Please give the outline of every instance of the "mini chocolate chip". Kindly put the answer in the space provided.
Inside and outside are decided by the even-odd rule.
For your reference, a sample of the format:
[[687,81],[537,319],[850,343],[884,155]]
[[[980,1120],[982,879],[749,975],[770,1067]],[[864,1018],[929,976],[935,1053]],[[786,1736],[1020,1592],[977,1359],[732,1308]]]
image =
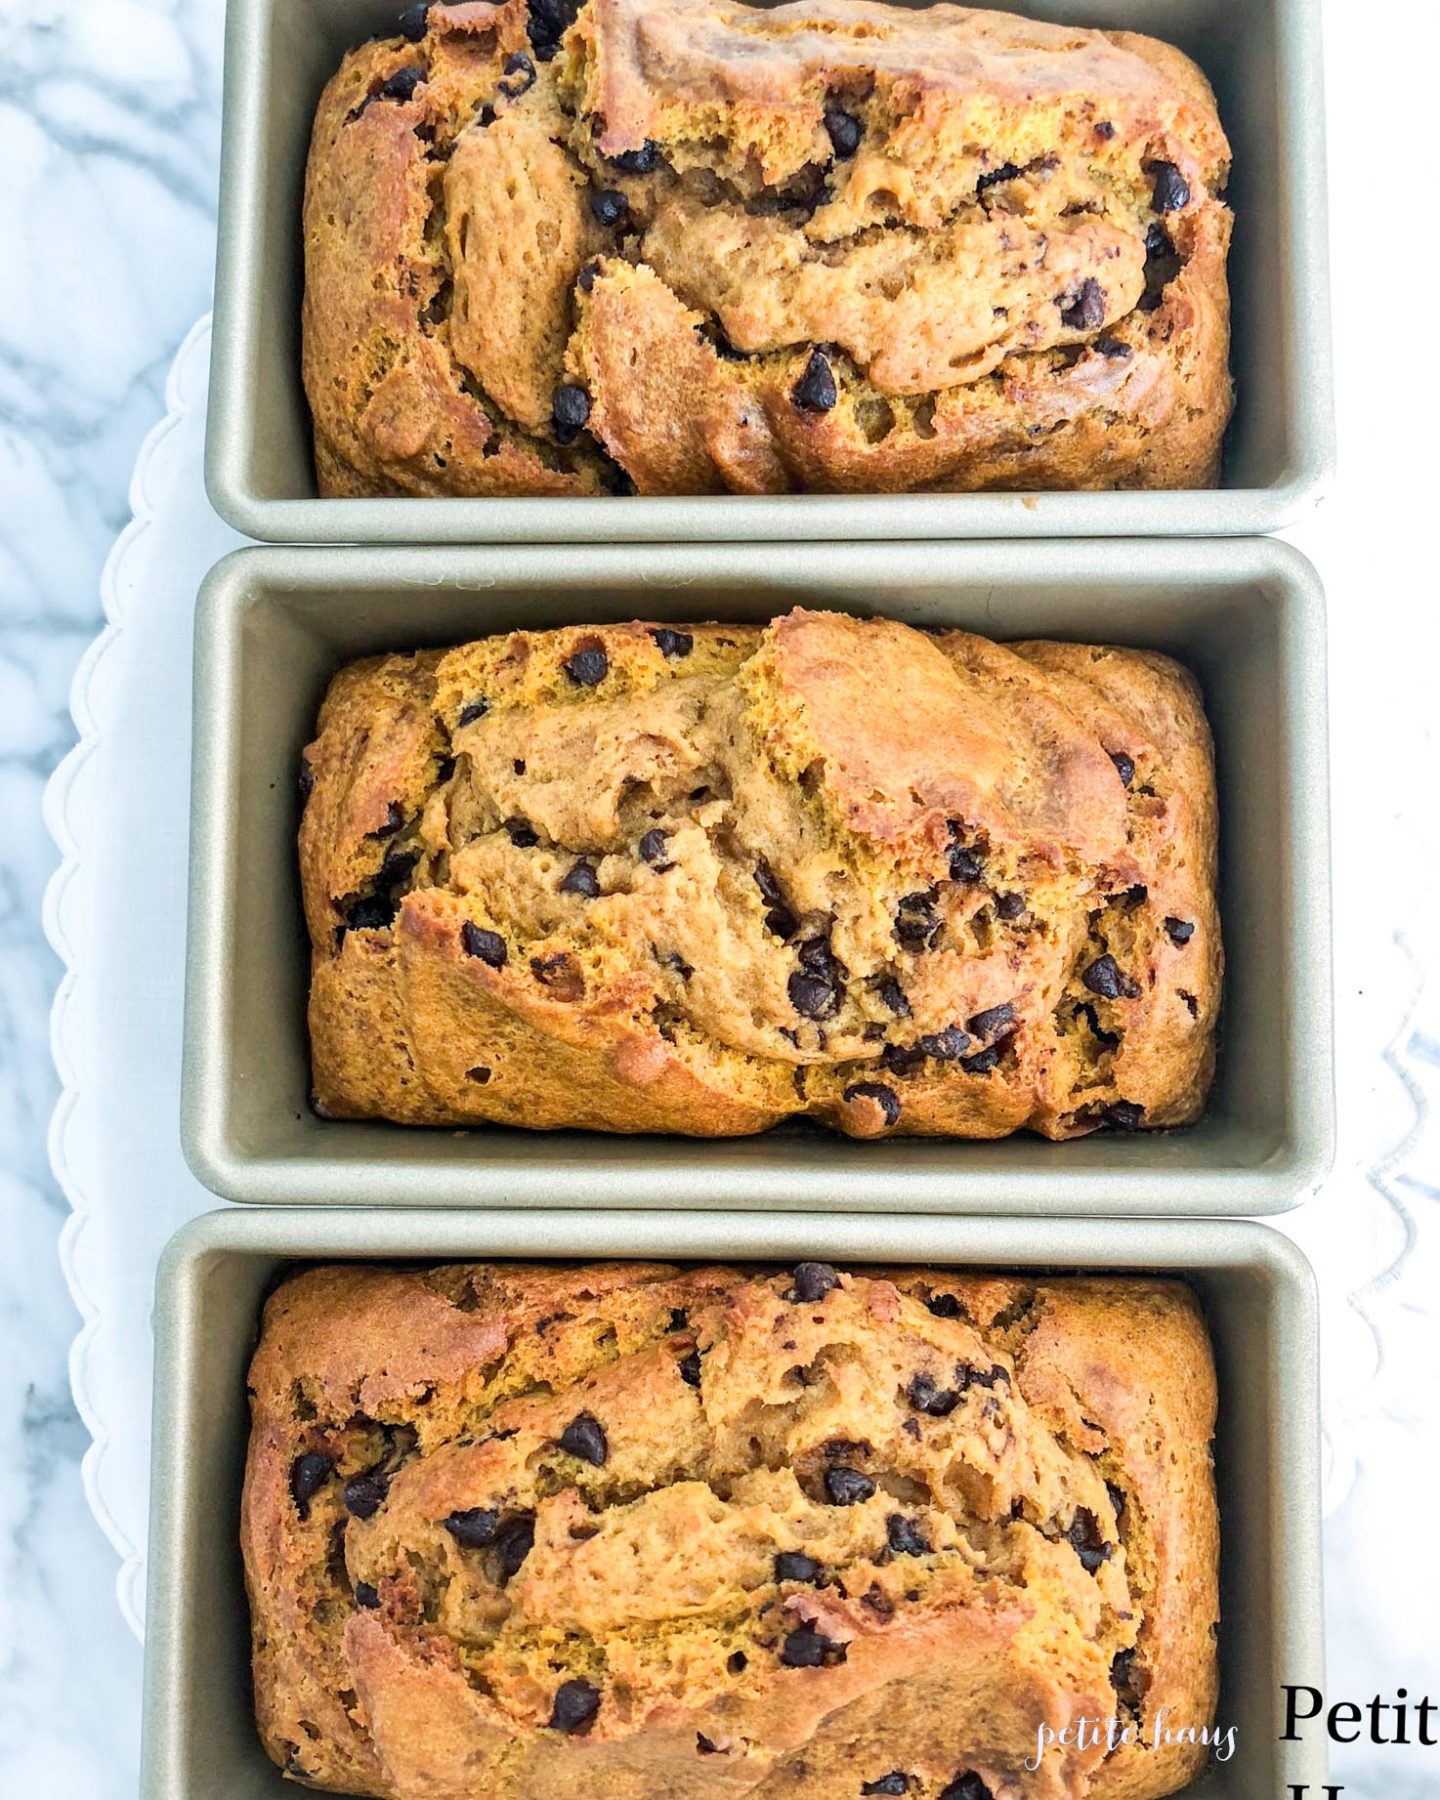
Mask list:
[[828,360],[818,347],[811,352],[806,366],[791,396],[796,407],[809,412],[826,412],[834,408],[838,400],[837,386]]
[[1110,1678],[1112,1687],[1119,1697],[1130,1707],[1138,1707],[1142,1695],[1138,1685],[1135,1665],[1137,1652],[1134,1646],[1117,1653],[1112,1660]]
[[582,387],[564,382],[555,389],[552,402],[552,421],[557,435],[562,442],[571,442],[589,419],[591,409],[589,396]]
[[467,956],[479,959],[492,968],[501,968],[507,963],[508,951],[504,938],[499,934],[466,921],[462,926],[461,935],[463,948]]
[[988,1075],[995,1069],[999,1062],[1004,1046],[1003,1040],[961,1059],[961,1067],[968,1073],[974,1075]]
[[921,1372],[913,1376],[906,1390],[909,1403],[913,1409],[932,1417],[947,1417],[958,1405],[961,1397],[958,1391],[951,1389],[941,1389],[929,1373]]
[[601,1692],[588,1680],[578,1678],[563,1682],[555,1694],[549,1728],[572,1734],[587,1728],[594,1721],[601,1703]]
[[422,66],[414,65],[401,68],[383,82],[378,91],[382,98],[401,103],[408,102],[413,96],[416,89],[426,81],[428,71]]
[[908,895],[900,900],[894,928],[894,938],[905,948],[918,952],[933,947],[941,928],[941,922],[934,911],[932,897],[927,893]]
[[518,98],[532,86],[536,79],[536,69],[530,57],[522,51],[516,51],[506,56],[502,69],[502,78],[497,84],[499,91],[509,98]]
[[394,835],[403,828],[405,821],[404,811],[399,802],[388,803],[386,824],[365,835],[371,838],[383,840]]
[[1007,921],[1012,921],[1020,917],[1026,910],[1027,903],[1023,894],[1016,892],[1008,892],[997,896],[996,911],[1000,918]]
[[506,1582],[516,1574],[533,1548],[535,1530],[535,1514],[521,1513],[503,1522],[495,1534],[494,1547],[497,1554],[502,1577]]
[[356,1603],[361,1609],[374,1610],[380,1606],[380,1599],[377,1588],[372,1584],[362,1581],[356,1583],[353,1592]]
[[887,975],[880,977],[876,985],[876,990],[882,1002],[896,1017],[907,1018],[911,1016],[912,1010],[903,989],[895,977]]
[[977,1013],[968,1020],[968,1030],[981,1040],[991,1040],[1019,1028],[1013,1002],[1005,1002]]
[[589,294],[593,291],[594,283],[600,272],[600,266],[598,261],[592,261],[584,266],[577,277],[577,285],[583,293]]
[[1022,173],[1017,165],[1008,162],[998,166],[995,170],[980,175],[977,181],[977,197],[985,193],[990,187],[1013,180]]
[[1103,336],[1096,339],[1093,347],[1101,355],[1110,360],[1129,360],[1134,356],[1133,348],[1128,344],[1114,337]]
[[576,685],[584,687],[594,687],[604,679],[608,672],[608,657],[603,648],[581,648],[565,659],[562,665],[568,678]]
[[539,835],[526,819],[516,816],[505,821],[504,827],[513,845],[518,848],[529,848],[539,844]]
[[972,1771],[960,1774],[938,1795],[938,1800],[994,1800],[993,1793],[979,1775]]
[[1126,1100],[1118,1100],[1105,1106],[1103,1115],[1106,1122],[1117,1129],[1124,1131],[1134,1131],[1140,1128],[1144,1110],[1142,1105]]
[[1087,967],[1081,977],[1084,986],[1098,997],[1111,1000],[1137,998],[1140,992],[1138,985],[1120,969],[1113,956],[1107,953],[1098,958]]
[[1128,789],[1132,782],[1135,771],[1135,765],[1133,759],[1123,751],[1109,751],[1108,754],[1118,773],[1123,785]]
[[824,1476],[824,1486],[826,1497],[831,1504],[838,1506],[849,1506],[869,1499],[875,1493],[875,1482],[861,1471],[847,1465],[837,1464],[827,1469]]
[[1116,128],[1113,123],[1107,120],[1100,120],[1094,126],[1094,134],[1103,141],[1108,141],[1114,138]]
[[916,1040],[913,1049],[923,1055],[942,1061],[959,1060],[968,1049],[971,1041],[967,1034],[958,1027],[952,1025],[937,1033],[927,1034]]
[[836,157],[843,159],[851,158],[858,148],[863,135],[863,124],[860,119],[838,108],[827,107],[824,114],[824,125]]
[[975,1387],[991,1389],[1002,1383],[1008,1386],[1011,1379],[1009,1373],[1000,1365],[994,1364],[987,1370],[961,1360],[956,1365],[956,1380],[962,1391]]
[[901,1103],[894,1090],[886,1085],[872,1082],[857,1082],[843,1089],[842,1100],[847,1103],[858,1100],[871,1100],[880,1106],[886,1127],[892,1127],[898,1122],[901,1112]]
[[1095,1573],[1113,1553],[1113,1547],[1105,1541],[1094,1512],[1078,1507],[1065,1538],[1076,1552],[1083,1567],[1088,1573]]
[[947,1319],[958,1319],[964,1317],[964,1310],[958,1297],[952,1294],[931,1294],[926,1301],[927,1309],[935,1316]]
[[823,1299],[826,1294],[840,1286],[840,1277],[832,1266],[819,1262],[805,1261],[796,1265],[793,1274],[793,1285],[786,1298],[793,1302],[805,1304],[813,1304]]
[[292,1462],[289,1481],[291,1494],[302,1519],[308,1518],[309,1504],[321,1487],[329,1481],[334,1471],[333,1459],[322,1454],[307,1451]]
[[860,1792],[862,1797],[875,1796],[895,1797],[908,1795],[910,1788],[910,1778],[903,1772],[894,1770],[872,1781],[863,1783]]
[[1180,210],[1189,203],[1191,191],[1188,183],[1174,164],[1163,160],[1155,160],[1146,165],[1147,171],[1153,176],[1152,207],[1155,212],[1162,214]]
[[546,62],[552,60],[558,49],[560,40],[576,16],[577,6],[574,0],[528,0],[528,34],[537,59]]
[[653,828],[644,833],[638,843],[638,854],[645,863],[663,870],[674,865],[664,861],[668,837],[667,832],[659,828]]
[[659,144],[648,138],[640,148],[625,151],[609,159],[625,173],[642,175],[652,172],[656,166],[659,156]]
[[614,189],[604,189],[590,194],[589,207],[593,217],[602,227],[609,228],[617,226],[625,219],[629,209],[629,203],[624,193]]
[[495,1542],[500,1522],[500,1514],[493,1509],[478,1507],[453,1512],[442,1521],[443,1526],[462,1548],[473,1549],[488,1547]]
[[786,1551],[775,1555],[773,1566],[774,1577],[777,1582],[791,1581],[811,1585],[822,1585],[823,1567],[818,1560],[802,1552]]
[[820,1633],[812,1625],[803,1625],[790,1633],[785,1639],[780,1652],[780,1661],[787,1666],[798,1668],[813,1668],[834,1666],[846,1660],[847,1646]]
[[680,1359],[678,1366],[682,1380],[688,1385],[698,1389],[701,1384],[701,1359],[698,1351],[692,1351]]
[[787,984],[788,995],[793,1008],[804,1017],[818,1019],[832,1016],[838,1009],[838,996],[834,988],[821,978],[801,972],[790,974]]
[[597,873],[592,863],[582,858],[574,863],[559,884],[559,892],[591,899],[599,897],[601,891]]
[[917,1521],[895,1512],[887,1517],[887,1543],[891,1551],[898,1555],[920,1555],[929,1553],[931,1545],[923,1530]]
[[591,1413],[582,1412],[564,1428],[557,1441],[561,1450],[594,1466],[603,1466],[608,1458],[608,1443],[604,1429]]
[[1104,288],[1092,277],[1086,277],[1076,293],[1069,297],[1062,296],[1057,302],[1061,310],[1061,321],[1069,329],[1083,331],[1095,331],[1104,323],[1106,314],[1106,294]]
[[388,1478],[378,1470],[371,1470],[352,1477],[346,1482],[342,1491],[344,1504],[350,1515],[363,1520],[371,1518],[383,1504],[388,1490]]
[[1178,947],[1186,946],[1196,930],[1193,922],[1183,920],[1173,916],[1166,916],[1163,921],[1164,930],[1173,943]]
[[665,657],[677,659],[690,655],[694,646],[693,634],[669,628],[658,628],[651,631],[650,636]]
[[427,34],[429,3],[412,5],[402,12],[399,18],[397,28],[400,34],[412,43],[421,41]]
[[345,915],[347,928],[353,930],[386,928],[392,924],[397,910],[397,904],[393,899],[382,895],[371,895],[359,898],[351,905]]
[[948,852],[949,878],[963,885],[973,885],[981,881],[983,870],[983,858],[976,849],[958,844]]

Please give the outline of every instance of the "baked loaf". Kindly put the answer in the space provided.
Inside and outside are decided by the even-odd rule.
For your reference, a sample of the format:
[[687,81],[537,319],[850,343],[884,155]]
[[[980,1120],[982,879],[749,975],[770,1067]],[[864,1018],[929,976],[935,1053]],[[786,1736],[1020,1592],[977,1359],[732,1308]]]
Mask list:
[[410,8],[398,33],[352,51],[324,93],[315,123],[305,201],[304,369],[322,494],[543,495],[1195,487],[1213,484],[1230,403],[1226,261],[1231,218],[1222,198],[1230,154],[1205,77],[1176,49],[1137,34],[1084,30],[944,4],[915,9],[860,0],[802,0],[765,10],[721,0],[590,0],[577,15],[573,0],[472,1]]
[[1216,819],[1209,737],[1193,678],[1151,653],[1045,642],[1001,646],[962,632],[925,633],[893,622],[798,610],[768,626],[631,624],[510,633],[456,649],[358,663],[335,678],[306,758],[300,867],[313,952],[310,1016],[315,1104],[327,1116],[733,1136],[803,1113],[860,1137],[897,1133],[995,1137],[1025,1126],[1052,1137],[1186,1123],[1201,1112],[1211,1074],[1222,955],[1215,904]]
[[[1206,1762],[1203,1746],[1156,1742],[1155,1721],[1199,1731],[1215,1708],[1218,1530],[1210,1451],[1217,1397],[1208,1338],[1194,1296],[1181,1284],[1132,1278],[1034,1280],[911,1271],[846,1275],[812,1262],[789,1273],[638,1266],[452,1266],[402,1273],[365,1265],[317,1269],[287,1281],[270,1299],[250,1378],[254,1415],[242,1510],[258,1721],[267,1750],[293,1775],[325,1788],[402,1800],[722,1800],[845,1800],[867,1794],[938,1800],[1150,1800],[1184,1787]],[[1041,1725],[1056,1729],[1098,1723],[1100,1743],[1036,1753]],[[1104,1722],[1113,1719],[1136,1740],[1107,1753]]]

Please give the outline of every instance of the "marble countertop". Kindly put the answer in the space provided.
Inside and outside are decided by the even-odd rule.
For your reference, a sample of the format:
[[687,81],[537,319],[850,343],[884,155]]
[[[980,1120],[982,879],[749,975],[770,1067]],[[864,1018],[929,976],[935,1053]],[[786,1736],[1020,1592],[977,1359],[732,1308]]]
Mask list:
[[[0,1789],[78,1800],[119,1800],[136,1792],[140,1651],[113,1601],[114,1556],[86,1510],[77,1467],[88,1439],[70,1398],[65,1357],[78,1324],[53,1252],[65,1207],[47,1168],[45,1132],[57,1089],[47,1049],[47,1012],[59,969],[40,932],[40,895],[56,859],[40,816],[43,782],[72,739],[66,692],[76,661],[99,626],[98,577],[109,544],[127,518],[126,482],[142,435],[160,414],[165,370],[188,327],[210,305],[224,0],[0,0],[0,226],[9,261],[0,302],[0,817],[0,1196],[0,1526]],[[1336,626],[1393,633],[1404,655],[1362,662],[1337,631],[1335,692],[1354,713],[1335,720],[1348,765],[1336,789],[1336,878],[1373,893],[1373,931],[1338,955],[1340,1031],[1382,992],[1394,1015],[1393,1069],[1342,1100],[1338,1175],[1299,1234],[1325,1281],[1345,1279],[1326,1243],[1339,1244],[1348,1185],[1365,1177],[1346,1157],[1346,1111],[1435,1097],[1440,1085],[1440,1009],[1432,992],[1407,1026],[1416,954],[1435,924],[1434,887],[1410,879],[1403,892],[1429,892],[1428,917],[1396,915],[1394,862],[1434,869],[1437,757],[1429,682],[1440,640],[1433,571],[1420,536],[1428,521],[1432,415],[1397,364],[1379,363],[1374,308],[1391,306],[1371,272],[1399,283],[1410,261],[1412,176],[1429,167],[1427,82],[1437,31],[1399,63],[1352,0],[1327,5],[1342,480],[1319,520],[1297,539],[1325,574]],[[1387,1304],[1387,1335],[1371,1369],[1326,1366],[1345,1398],[1344,1467],[1330,1470],[1327,1572],[1333,1690],[1361,1700],[1398,1683],[1439,1691],[1433,1597],[1440,1592],[1440,1556],[1427,1504],[1436,1487],[1440,1152],[1433,1136],[1384,1177],[1394,1222],[1394,1265],[1378,1295]],[[1440,1765],[1357,1750],[1335,1759],[1348,1796],[1395,1800],[1437,1791]]]

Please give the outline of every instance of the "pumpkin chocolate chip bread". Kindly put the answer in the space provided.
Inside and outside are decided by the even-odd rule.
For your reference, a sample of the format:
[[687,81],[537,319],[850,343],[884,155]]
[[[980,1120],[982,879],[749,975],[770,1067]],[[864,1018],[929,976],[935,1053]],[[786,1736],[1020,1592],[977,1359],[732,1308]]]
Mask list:
[[[950,1271],[850,1273],[807,1262],[788,1273],[642,1266],[448,1266],[404,1273],[366,1264],[315,1269],[286,1281],[270,1299],[250,1375],[253,1421],[242,1511],[258,1724],[268,1752],[293,1776],[325,1789],[397,1800],[739,1800],[845,1800],[867,1794],[953,1800],[1151,1800],[1183,1788],[1204,1766],[1205,1748],[1156,1734],[1210,1725],[1216,1698],[1218,1524],[1210,1452],[1217,1393],[1207,1333],[1195,1297],[1181,1284],[1138,1278],[1027,1280]],[[1086,1717],[1102,1739],[1036,1756],[1042,1725],[1057,1731]],[[1104,1720],[1132,1737],[1107,1753]]]
[[305,198],[304,369],[322,494],[480,495],[1191,487],[1214,484],[1229,409],[1227,145],[1205,77],[1176,49],[1131,33],[1049,25],[991,11],[818,0],[761,8],[711,0],[470,0],[408,10],[395,33],[352,51],[324,93],[315,122]]
[[630,624],[510,633],[452,650],[364,661],[335,677],[305,760],[300,856],[312,955],[310,1018],[315,1103],[327,1117],[735,1136],[806,1114],[857,1137],[914,1134],[998,1137],[1025,1126],[1051,1137],[1192,1122],[1202,1110],[1212,1071],[1222,958],[1215,899],[1216,815],[1209,735],[1193,678],[1158,654],[1055,643],[996,644],[960,631],[927,634],[896,622],[798,610],[765,626]]

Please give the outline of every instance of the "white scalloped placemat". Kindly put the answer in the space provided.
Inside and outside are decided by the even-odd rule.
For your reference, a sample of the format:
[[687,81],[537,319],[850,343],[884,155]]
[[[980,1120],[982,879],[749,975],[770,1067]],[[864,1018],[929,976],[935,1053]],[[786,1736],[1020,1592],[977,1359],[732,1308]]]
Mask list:
[[[84,1462],[85,1489],[96,1518],[123,1560],[117,1584],[121,1608],[138,1633],[142,1629],[151,1371],[150,1313],[154,1267],[164,1241],[186,1218],[217,1203],[186,1170],[178,1138],[189,770],[191,624],[195,593],[212,562],[241,541],[212,514],[203,491],[204,406],[210,336],[208,319],[195,327],[178,354],[167,389],[167,417],[144,444],[131,487],[133,520],[110,555],[101,589],[107,625],[78,668],[71,697],[79,742],[50,781],[45,815],[63,860],[47,891],[45,930],[67,969],[53,1007],[52,1042],[63,1090],[51,1127],[51,1159],[72,1211],[59,1245],[65,1273],[84,1322],[70,1358],[75,1400],[93,1440]],[[1423,921],[1420,857],[1406,855],[1405,796],[1391,790],[1389,809],[1377,822],[1368,775],[1375,727],[1332,696],[1336,843],[1385,840],[1383,906],[1367,870],[1337,859],[1338,1039],[1343,1106],[1338,1170],[1320,1198],[1281,1224],[1315,1261],[1323,1293],[1327,1513],[1355,1494],[1359,1472],[1420,1454],[1438,1415],[1432,1380],[1440,1243],[1433,1221],[1440,1185],[1433,1140],[1421,1141],[1428,1099],[1440,1085],[1440,1007],[1422,1005],[1421,965],[1401,934],[1407,921]],[[1329,1533],[1331,1619],[1364,1618],[1366,1554],[1358,1543],[1352,1583],[1348,1522]],[[1359,691],[1374,635],[1332,608],[1332,686],[1343,698]],[[1313,550],[1316,532],[1295,535]],[[1410,800],[1425,804],[1420,780]]]

